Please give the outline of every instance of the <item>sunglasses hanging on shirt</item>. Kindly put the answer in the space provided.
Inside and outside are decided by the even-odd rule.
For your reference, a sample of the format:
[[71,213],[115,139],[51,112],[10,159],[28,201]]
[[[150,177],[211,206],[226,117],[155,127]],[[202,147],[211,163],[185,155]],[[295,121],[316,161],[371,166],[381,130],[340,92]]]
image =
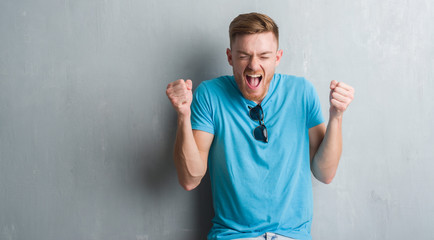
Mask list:
[[268,143],[268,134],[267,129],[264,124],[265,124],[264,119],[264,113],[262,108],[259,104],[254,107],[247,106],[250,110],[249,111],[249,115],[251,119],[255,121],[259,121],[260,125],[253,130],[253,135],[256,140]]

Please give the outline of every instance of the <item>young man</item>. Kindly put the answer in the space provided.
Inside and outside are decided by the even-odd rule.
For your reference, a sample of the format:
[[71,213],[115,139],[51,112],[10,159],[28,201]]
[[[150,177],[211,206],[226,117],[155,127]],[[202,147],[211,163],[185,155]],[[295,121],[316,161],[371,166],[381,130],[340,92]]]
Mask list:
[[265,15],[257,13],[240,14],[230,25],[230,48],[226,51],[228,62],[233,68],[233,76],[224,76],[201,83],[192,96],[192,81],[180,79],[168,85],[166,92],[178,115],[178,126],[174,154],[175,163],[180,184],[187,190],[191,190],[198,186],[206,172],[209,165],[215,215],[208,239],[311,239],[312,199],[311,172],[320,181],[328,184],[334,178],[338,165],[342,149],[342,119],[343,113],[353,99],[354,92],[353,88],[341,82],[331,81],[330,88],[330,118],[326,129],[317,94],[312,84],[301,77],[279,74],[274,74],[282,56],[282,50],[278,50],[278,28],[272,19]]

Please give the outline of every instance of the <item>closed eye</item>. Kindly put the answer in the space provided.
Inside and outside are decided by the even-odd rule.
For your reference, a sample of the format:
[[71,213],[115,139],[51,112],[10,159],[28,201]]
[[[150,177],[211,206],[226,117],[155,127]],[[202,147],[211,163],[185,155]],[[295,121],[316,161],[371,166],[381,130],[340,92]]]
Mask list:
[[264,53],[260,55],[260,58],[263,59],[267,59],[271,58],[271,54],[267,52],[268,53]]

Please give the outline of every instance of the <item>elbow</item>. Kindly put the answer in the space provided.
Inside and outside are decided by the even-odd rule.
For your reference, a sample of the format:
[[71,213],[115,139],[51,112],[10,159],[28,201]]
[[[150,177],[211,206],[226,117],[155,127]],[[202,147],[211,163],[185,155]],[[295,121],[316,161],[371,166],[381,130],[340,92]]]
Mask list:
[[327,184],[333,183],[332,182],[335,176],[335,174],[328,176],[324,176],[320,179],[319,179],[322,183]]
[[183,171],[183,172],[178,173],[178,181],[182,188],[188,191],[194,190],[201,182],[205,174],[200,172],[195,174],[190,173],[192,172]]
[[181,186],[185,189],[183,190],[190,191],[191,191],[195,189],[198,185],[188,184],[182,184],[181,182]]
[[195,189],[200,183],[202,181],[198,180],[200,181],[182,181],[180,180],[179,182],[183,189],[187,191],[191,191]]
[[327,178],[320,180],[321,182],[325,184],[329,184],[333,181],[333,177],[329,178]]
[[332,182],[336,174],[336,168],[331,169],[317,168],[312,168],[312,172],[315,178],[322,183],[327,184],[333,183]]
[[322,183],[326,184],[330,184],[333,181],[335,174],[327,176],[315,174],[315,173],[313,174],[316,179]]

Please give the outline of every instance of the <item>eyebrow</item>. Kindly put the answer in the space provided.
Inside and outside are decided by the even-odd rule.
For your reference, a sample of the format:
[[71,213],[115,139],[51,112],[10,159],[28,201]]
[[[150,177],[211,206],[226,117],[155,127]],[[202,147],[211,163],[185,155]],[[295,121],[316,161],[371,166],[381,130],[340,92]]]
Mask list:
[[[271,54],[274,52],[270,51],[266,51],[266,52],[259,53],[259,55],[262,55]],[[250,55],[250,54],[241,50],[237,50],[237,52],[241,54]]]

